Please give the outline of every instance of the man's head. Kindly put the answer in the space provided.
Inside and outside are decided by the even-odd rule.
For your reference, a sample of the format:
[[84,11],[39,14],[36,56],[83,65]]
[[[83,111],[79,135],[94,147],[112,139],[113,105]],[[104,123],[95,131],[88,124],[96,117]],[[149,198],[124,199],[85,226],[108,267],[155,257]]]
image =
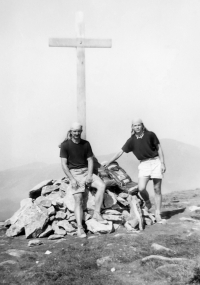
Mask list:
[[73,139],[78,140],[76,139],[80,139],[82,131],[82,125],[80,123],[76,122],[72,123],[70,130],[71,134]]
[[139,134],[143,131],[144,127],[143,121],[139,118],[136,118],[132,120],[132,132],[135,133]]

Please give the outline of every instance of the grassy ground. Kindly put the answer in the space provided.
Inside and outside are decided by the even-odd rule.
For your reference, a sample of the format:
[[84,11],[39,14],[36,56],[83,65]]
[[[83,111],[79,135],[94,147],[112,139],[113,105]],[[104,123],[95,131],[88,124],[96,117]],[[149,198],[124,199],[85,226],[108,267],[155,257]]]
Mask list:
[[[1,228],[0,233],[0,284],[27,284],[36,285],[43,284],[47,285],[60,284],[90,285],[111,284],[115,285],[122,284],[129,284],[140,285],[144,284],[157,285],[174,284],[172,285],[185,284],[200,284],[200,221],[193,223],[185,221],[181,221],[179,217],[189,217],[191,213],[188,210],[188,206],[200,204],[200,190],[191,190],[168,195],[164,197],[163,206],[163,215],[167,220],[167,225],[156,224],[152,226],[146,227],[144,231],[138,234],[133,234],[129,233],[122,227],[113,234],[103,235],[89,235],[87,239],[80,239],[70,236],[66,236],[64,240],[56,241],[49,241],[46,239],[41,239],[44,244],[30,248],[27,246],[28,242],[24,236],[13,238],[7,238],[5,235],[5,229]],[[142,258],[151,255],[160,255],[172,258],[179,257],[188,259],[180,262],[171,261],[153,260],[142,262]],[[156,251],[151,246],[154,242],[171,249],[173,251]],[[19,257],[9,255],[7,251],[10,249],[24,250],[23,254]],[[104,257],[110,257],[99,266],[97,264],[97,260]],[[48,255],[44,254],[48,250],[52,253]]]

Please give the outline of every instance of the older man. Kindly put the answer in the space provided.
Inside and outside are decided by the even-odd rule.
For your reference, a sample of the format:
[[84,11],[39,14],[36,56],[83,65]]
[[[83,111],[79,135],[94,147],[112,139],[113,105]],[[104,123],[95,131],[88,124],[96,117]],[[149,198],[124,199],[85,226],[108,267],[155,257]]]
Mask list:
[[75,210],[74,210],[78,228],[77,232],[77,236],[82,238],[86,236],[82,225],[83,211],[83,194],[85,191],[86,185],[90,185],[97,189],[95,200],[95,208],[93,218],[100,222],[104,221],[100,213],[102,203],[105,190],[105,185],[101,179],[93,173],[93,153],[89,142],[85,140],[81,139],[82,127],[81,123],[73,123],[69,132],[68,137],[60,146],[61,150],[60,151],[61,162],[63,170],[67,177],[69,178],[72,189],[74,195],[75,203]]
[[162,222],[161,215],[161,207],[162,201],[161,186],[163,174],[166,170],[164,159],[164,155],[159,141],[155,133],[148,131],[145,127],[141,119],[134,119],[132,122],[132,131],[131,136],[126,142],[120,151],[108,162],[103,165],[107,166],[112,162],[118,159],[124,152],[127,153],[132,152],[137,158],[140,162],[138,167],[139,171],[138,180],[138,185],[141,195],[146,202],[146,204],[149,209],[151,208],[151,204],[149,200],[149,196],[146,190],[147,183],[151,179],[153,180],[155,196],[155,216],[158,223]]

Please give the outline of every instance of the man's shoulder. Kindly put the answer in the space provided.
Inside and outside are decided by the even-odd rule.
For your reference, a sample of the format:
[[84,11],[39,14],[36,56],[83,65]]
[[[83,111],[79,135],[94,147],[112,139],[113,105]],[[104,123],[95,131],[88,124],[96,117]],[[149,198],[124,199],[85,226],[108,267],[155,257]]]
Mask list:
[[146,130],[145,133],[147,136],[156,136],[156,134],[154,132]]
[[90,144],[89,141],[82,139],[80,141],[81,144],[86,145]]

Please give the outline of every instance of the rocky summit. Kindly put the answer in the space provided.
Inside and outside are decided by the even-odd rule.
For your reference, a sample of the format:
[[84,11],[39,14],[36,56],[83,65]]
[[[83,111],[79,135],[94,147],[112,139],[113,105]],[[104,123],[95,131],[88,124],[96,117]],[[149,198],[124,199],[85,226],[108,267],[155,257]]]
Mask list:
[[[4,225],[8,228],[5,234],[9,237],[14,237],[20,235],[25,234],[26,238],[40,238],[47,237],[50,239],[55,239],[62,238],[66,235],[76,235],[77,227],[74,211],[74,200],[69,183],[69,181],[65,178],[57,180],[46,180],[33,187],[29,192],[29,198],[23,199],[20,204],[20,208],[12,217],[5,221]],[[88,188],[84,194],[84,227],[87,232],[96,233],[111,233],[117,230],[121,224],[123,226],[129,231],[142,230],[145,224],[150,225],[155,223],[154,216],[149,214],[145,208],[145,204],[137,192],[131,196],[121,190],[116,186],[106,189],[102,206],[102,215],[106,222],[104,225],[92,218],[95,204],[95,196],[96,190],[92,188],[88,190]]]

